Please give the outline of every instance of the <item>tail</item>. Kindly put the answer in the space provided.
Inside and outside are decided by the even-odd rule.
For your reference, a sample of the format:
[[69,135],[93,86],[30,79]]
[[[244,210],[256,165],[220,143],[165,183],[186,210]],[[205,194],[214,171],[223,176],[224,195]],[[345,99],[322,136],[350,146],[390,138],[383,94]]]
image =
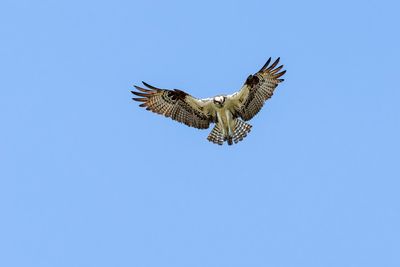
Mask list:
[[219,145],[222,145],[225,140],[223,132],[220,128],[218,124],[216,124],[212,131],[210,133],[208,137],[207,138],[209,141]]
[[249,124],[239,119],[236,119],[235,122],[235,129],[233,135],[233,139],[235,143],[239,143],[238,142],[243,140],[251,130],[252,126]]
[[252,126],[249,124],[241,120],[237,119],[234,122],[234,128],[233,135],[229,135],[225,136],[222,130],[218,124],[215,125],[215,126],[207,138],[209,141],[219,145],[222,145],[226,140],[228,144],[228,145],[232,145],[234,143],[232,142],[237,143],[247,136],[247,135],[250,131]]

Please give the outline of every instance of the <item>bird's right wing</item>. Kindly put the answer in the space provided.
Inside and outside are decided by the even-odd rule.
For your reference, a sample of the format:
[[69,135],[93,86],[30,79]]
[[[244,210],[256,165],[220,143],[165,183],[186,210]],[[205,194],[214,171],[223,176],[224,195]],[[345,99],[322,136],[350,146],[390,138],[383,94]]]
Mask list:
[[209,112],[212,101],[211,99],[199,99],[195,98],[183,91],[176,89],[172,90],[156,88],[144,82],[143,83],[148,89],[137,86],[133,86],[140,91],[130,91],[135,95],[141,98],[133,98],[134,101],[144,102],[138,106],[144,107],[148,110],[160,114],[187,125],[193,127],[200,129],[207,129],[210,123],[215,121],[215,118],[213,114]]

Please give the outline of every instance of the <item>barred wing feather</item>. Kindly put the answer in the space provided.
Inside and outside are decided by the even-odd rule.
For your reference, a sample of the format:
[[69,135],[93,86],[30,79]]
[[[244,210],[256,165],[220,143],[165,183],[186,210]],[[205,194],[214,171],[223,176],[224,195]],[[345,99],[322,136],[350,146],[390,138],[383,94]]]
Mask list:
[[158,88],[150,85],[144,82],[141,82],[148,88],[144,88],[137,86],[133,86],[139,91],[130,91],[135,95],[140,97],[132,99],[136,101],[143,102],[140,106],[155,113],[160,114],[187,125],[193,127],[200,129],[208,129],[210,124],[215,119],[209,114],[205,112],[207,107],[211,102],[207,99],[199,99],[195,98],[183,91],[177,89],[171,90]]
[[255,74],[249,76],[242,87],[240,91],[230,96],[236,104],[234,108],[238,116],[240,116],[243,120],[247,121],[251,119],[260,111],[264,104],[273,94],[275,89],[281,81],[285,80],[279,78],[286,73],[286,70],[282,71],[283,65],[276,67],[278,65],[280,58],[270,65],[271,59],[270,57],[265,65]]

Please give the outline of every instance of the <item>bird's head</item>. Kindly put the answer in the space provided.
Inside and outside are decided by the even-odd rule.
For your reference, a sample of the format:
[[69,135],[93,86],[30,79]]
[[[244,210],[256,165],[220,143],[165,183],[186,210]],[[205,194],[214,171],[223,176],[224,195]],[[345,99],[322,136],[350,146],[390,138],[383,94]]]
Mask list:
[[217,96],[213,98],[213,101],[216,106],[221,107],[222,107],[225,101],[225,96]]

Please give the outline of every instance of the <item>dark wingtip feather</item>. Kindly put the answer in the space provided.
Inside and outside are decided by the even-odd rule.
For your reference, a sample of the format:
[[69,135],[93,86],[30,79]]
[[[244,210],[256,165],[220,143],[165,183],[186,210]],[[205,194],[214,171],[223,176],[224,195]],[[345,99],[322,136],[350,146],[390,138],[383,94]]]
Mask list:
[[280,57],[278,57],[272,65],[266,69],[268,71],[272,70],[279,62],[280,61]]
[[148,94],[144,93],[143,93],[132,91],[133,94],[137,96],[144,97],[148,97]]
[[286,73],[286,70],[283,71],[279,73],[274,76],[276,78],[278,78],[282,76]]
[[266,68],[267,68],[269,64],[271,61],[271,57],[270,57],[260,70],[261,71],[262,71]]
[[147,87],[151,89],[155,90],[159,91],[157,90],[161,90],[162,89],[153,86],[143,81],[141,82]]
[[148,100],[145,98],[132,98],[133,100],[141,102],[145,102]]
[[278,72],[282,69],[284,65],[280,65],[280,66],[274,69],[269,73],[274,74]]
[[138,90],[142,92],[149,93],[147,92],[152,92],[152,90],[149,90],[135,85],[133,86]]

